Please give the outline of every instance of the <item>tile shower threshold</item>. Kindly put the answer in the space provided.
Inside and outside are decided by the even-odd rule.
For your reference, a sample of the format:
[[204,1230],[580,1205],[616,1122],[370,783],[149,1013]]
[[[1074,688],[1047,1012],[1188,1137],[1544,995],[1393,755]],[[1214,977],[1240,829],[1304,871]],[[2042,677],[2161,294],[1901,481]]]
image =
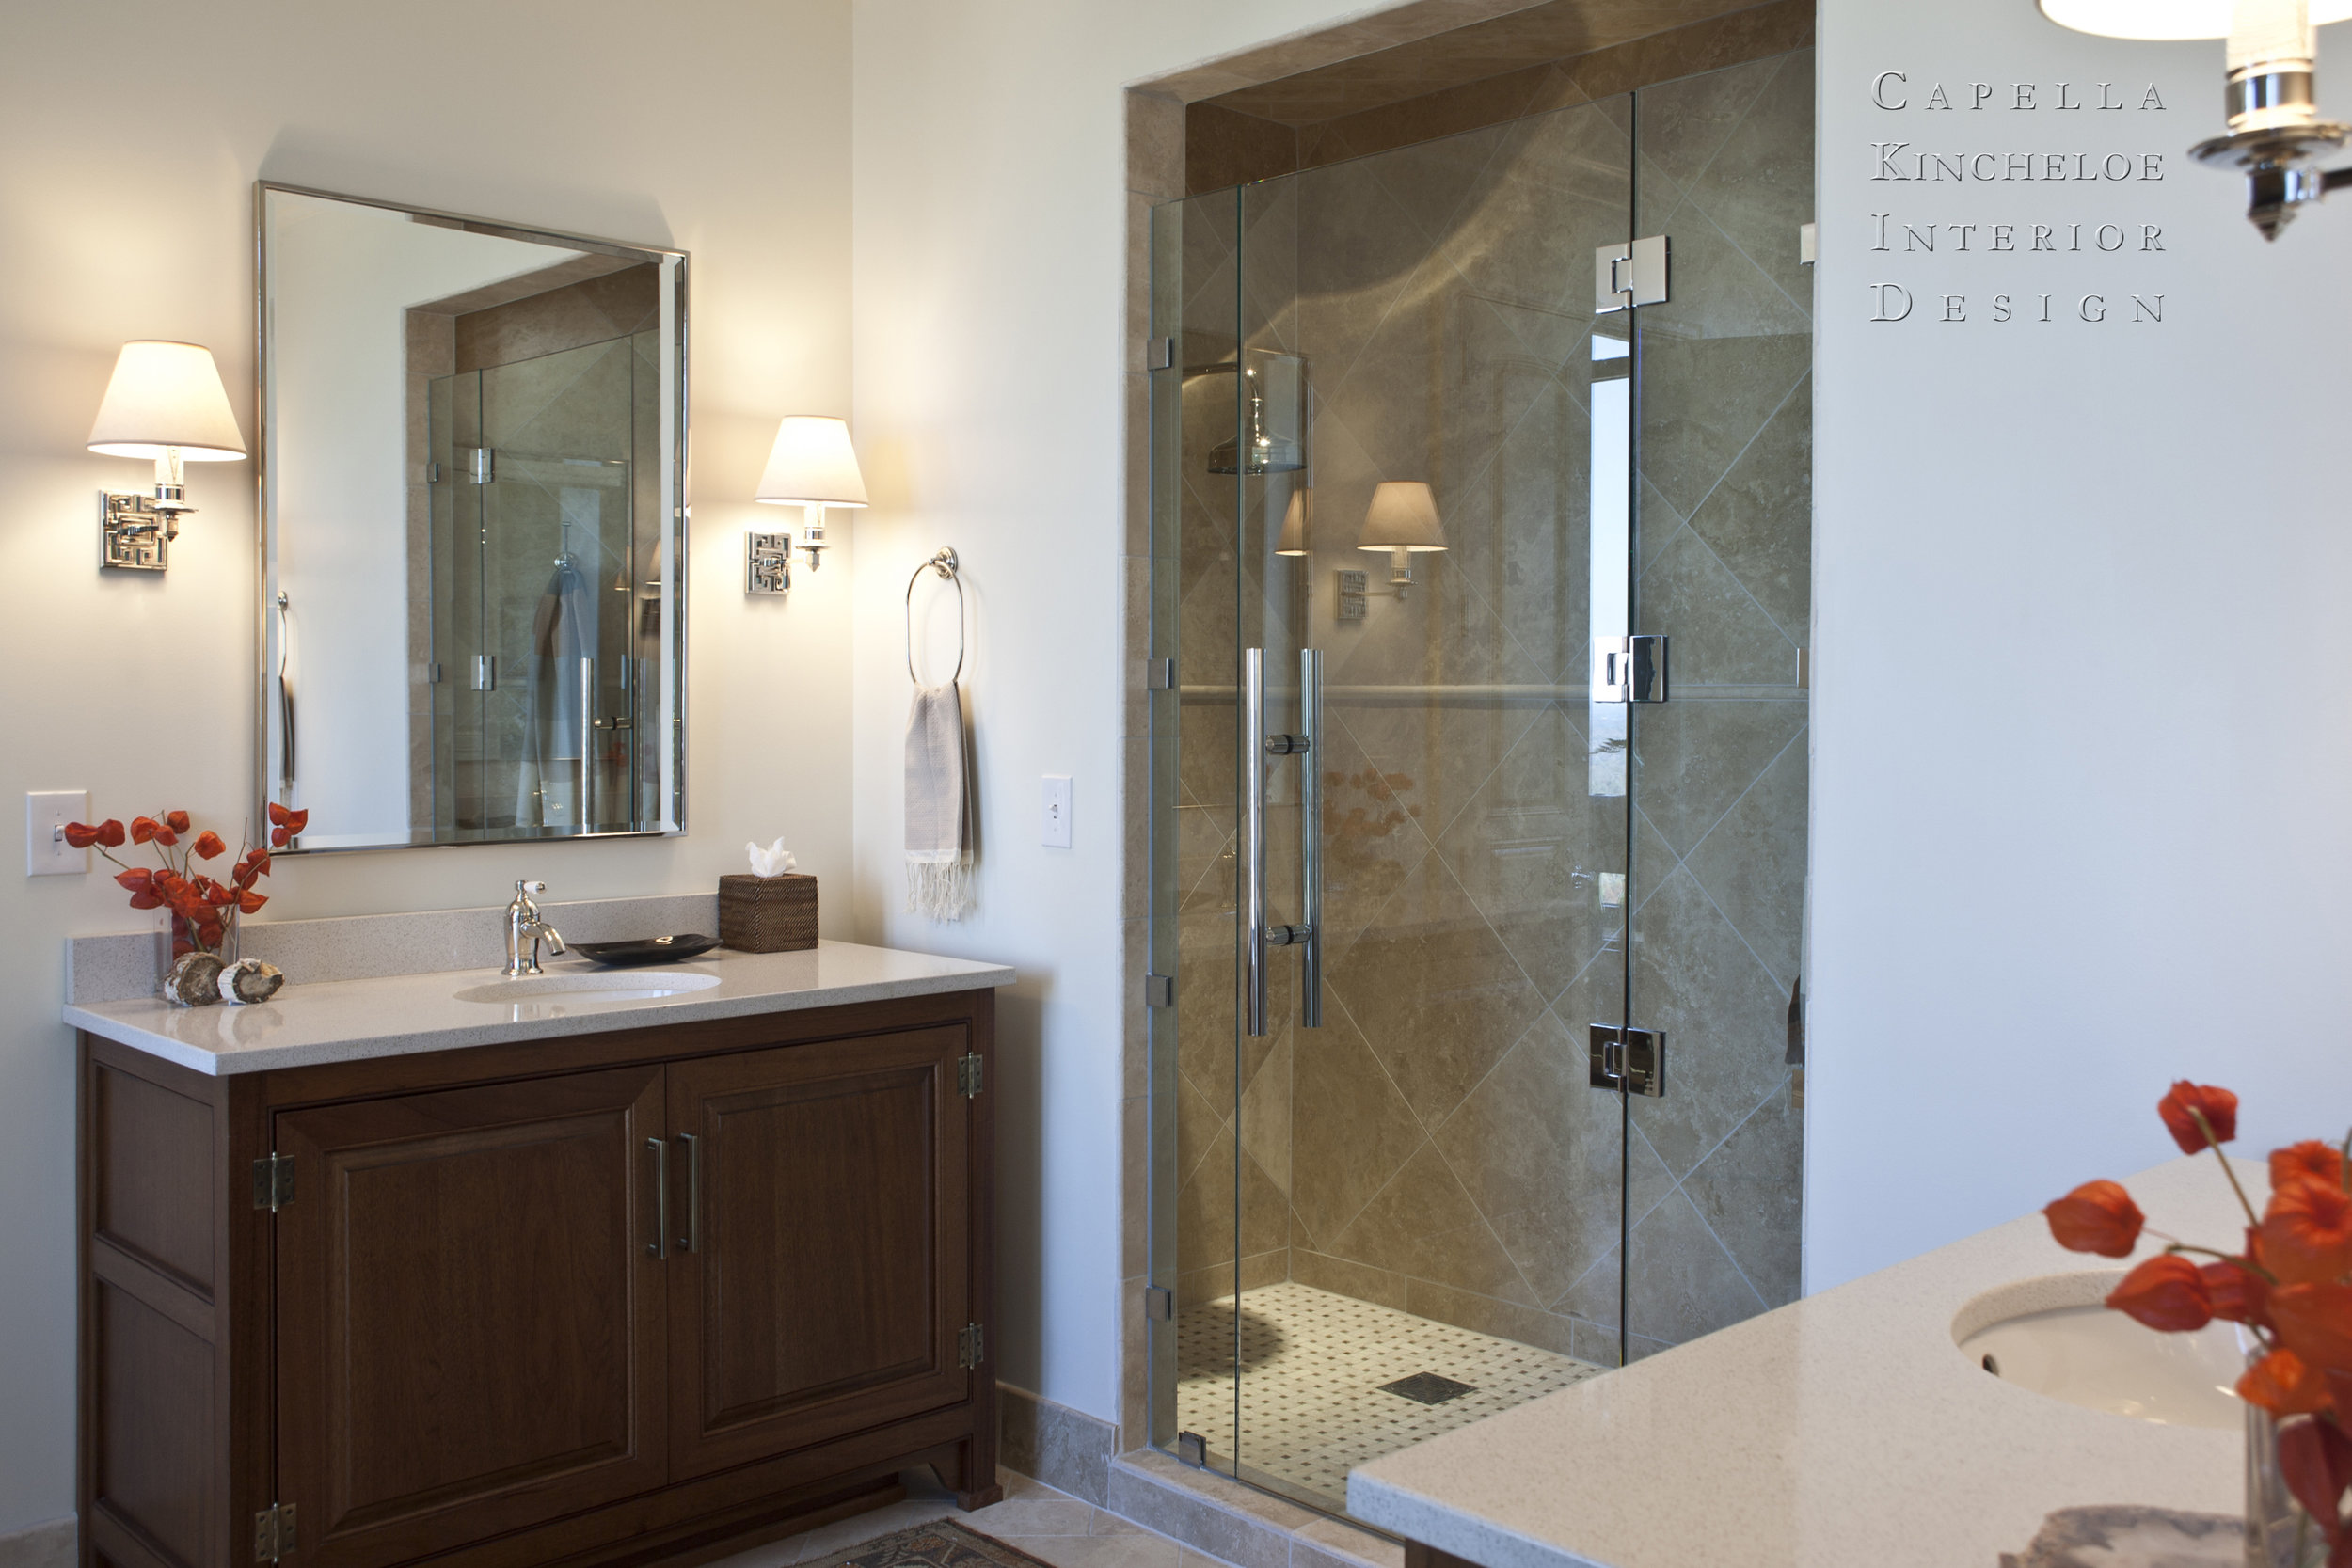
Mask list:
[[[1400,1539],[1336,1513],[1329,1500],[1245,1467],[1238,1478],[1226,1469],[1194,1467],[1155,1448],[1142,1448],[1118,1456],[1111,1461],[1110,1511],[1245,1568],[1404,1568],[1404,1547]],[[1230,1465],[1230,1456],[1215,1455],[1218,1463]]]

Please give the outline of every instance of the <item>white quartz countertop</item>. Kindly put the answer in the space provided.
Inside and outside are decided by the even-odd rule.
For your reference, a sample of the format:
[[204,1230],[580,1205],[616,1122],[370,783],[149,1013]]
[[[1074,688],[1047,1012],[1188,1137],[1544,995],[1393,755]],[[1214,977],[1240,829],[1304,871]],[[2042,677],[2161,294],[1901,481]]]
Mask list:
[[[2001,1552],[2022,1552],[2052,1510],[2092,1504],[2133,1504],[2227,1515],[2243,1513],[2241,1433],[2161,1424],[2064,1403],[1992,1376],[1956,1349],[1951,1323],[1970,1299],[2013,1280],[2126,1268],[2163,1245],[2145,1238],[2135,1259],[2112,1260],[2062,1251],[2037,1212],[1356,1468],[1347,1484],[1350,1510],[1370,1524],[1493,1568],[1750,1568],[1994,1566]],[[2151,1226],[2202,1244],[2231,1246],[2245,1223],[2209,1153],[2124,1179]],[[2233,1161],[2258,1207],[2268,1188],[2261,1162]]]
[[289,985],[271,1002],[253,1006],[176,1008],[157,999],[66,1006],[63,1020],[73,1026],[205,1073],[225,1075],[625,1029],[831,1006],[1002,986],[1016,978],[1009,967],[828,941],[810,950],[754,955],[722,948],[674,965],[598,971],[584,958],[562,958],[546,963],[548,974],[601,973],[618,988],[653,980],[666,973],[703,972],[719,976],[715,986],[658,998],[592,1004],[554,995],[496,1004],[457,1000],[455,991],[500,981],[497,968]]

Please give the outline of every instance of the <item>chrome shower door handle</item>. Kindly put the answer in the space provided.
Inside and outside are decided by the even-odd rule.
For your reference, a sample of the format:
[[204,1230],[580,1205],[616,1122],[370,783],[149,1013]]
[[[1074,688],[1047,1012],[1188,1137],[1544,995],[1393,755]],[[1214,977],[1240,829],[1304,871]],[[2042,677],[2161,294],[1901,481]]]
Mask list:
[[1302,920],[1307,933],[1301,958],[1301,1026],[1320,1028],[1322,1009],[1322,952],[1323,929],[1321,761],[1324,753],[1322,651],[1310,648],[1300,651],[1300,730],[1307,743],[1299,763],[1301,770],[1299,789]]
[[1246,1034],[1256,1038],[1267,1035],[1266,778],[1264,649],[1244,649],[1240,759],[1243,774],[1243,809],[1241,830],[1241,862],[1242,894],[1240,904]]

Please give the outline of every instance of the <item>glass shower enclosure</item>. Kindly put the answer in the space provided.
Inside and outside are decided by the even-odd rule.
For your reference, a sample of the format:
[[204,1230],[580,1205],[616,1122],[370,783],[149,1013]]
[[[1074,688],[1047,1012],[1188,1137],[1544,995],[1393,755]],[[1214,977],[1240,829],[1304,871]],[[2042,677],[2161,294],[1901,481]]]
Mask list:
[[1152,1331],[1152,1441],[1182,1457],[1325,1509],[1341,1509],[1351,1466],[1795,1298],[1802,1158],[1801,1004],[1809,603],[1811,281],[1797,239],[1811,212],[1813,57],[1804,50],[1159,208],[1153,230],[1153,333],[1171,346],[1152,383],[1153,648],[1176,679],[1152,698],[1152,965],[1176,984],[1152,1017],[1152,1268],[1172,1315]]

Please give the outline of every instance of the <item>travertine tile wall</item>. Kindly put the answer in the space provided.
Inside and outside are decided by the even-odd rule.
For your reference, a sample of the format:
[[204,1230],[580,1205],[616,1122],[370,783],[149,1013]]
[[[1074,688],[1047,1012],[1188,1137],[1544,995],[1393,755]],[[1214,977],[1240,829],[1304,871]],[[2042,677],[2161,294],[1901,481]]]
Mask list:
[[[1280,481],[1240,486],[1207,474],[1199,455],[1232,432],[1232,377],[1184,377],[1173,573],[1182,704],[1173,855],[1180,991],[1174,1223],[1180,1307],[1235,1288],[1289,1277],[1607,1363],[1617,1354],[1619,1159],[1631,1166],[1633,1354],[1705,1332],[1795,1294],[1798,1124],[1780,1043],[1802,914],[1804,698],[1796,680],[1807,617],[1809,280],[1794,261],[1795,225],[1810,216],[1811,56],[1801,51],[1645,92],[1640,181],[1629,177],[1630,103],[1622,97],[1187,203],[1178,227],[1185,365],[1232,358],[1236,305],[1248,346],[1302,352],[1313,367],[1314,555],[1298,562],[1269,557],[1264,530]],[[1635,735],[1633,1012],[1676,1043],[1674,1094],[1637,1107],[1627,1155],[1615,1101],[1584,1085],[1583,1025],[1618,1015],[1628,974],[1623,927],[1596,908],[1592,875],[1626,867],[1624,802],[1586,795],[1583,703],[1590,294],[1574,259],[1624,233],[1638,183],[1641,230],[1674,232],[1681,309],[1647,319],[1639,625],[1675,637],[1677,704],[1644,715]],[[1336,699],[1326,775],[1330,1007],[1324,1029],[1235,1042],[1232,1008],[1232,714],[1227,688],[1242,632],[1273,645],[1283,605],[1307,606],[1335,689],[1451,687],[1446,700]],[[1330,572],[1383,564],[1352,549],[1372,484],[1415,478],[1436,485],[1452,545],[1405,600],[1377,599],[1363,623],[1331,621]]]

